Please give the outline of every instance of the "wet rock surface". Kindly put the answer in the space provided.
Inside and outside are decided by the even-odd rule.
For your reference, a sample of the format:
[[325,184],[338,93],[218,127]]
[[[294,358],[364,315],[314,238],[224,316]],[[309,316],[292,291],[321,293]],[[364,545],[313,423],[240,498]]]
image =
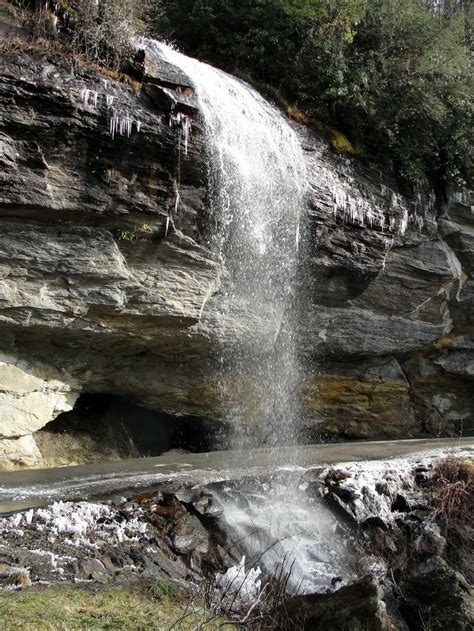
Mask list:
[[0,550],[0,556],[5,566],[28,567],[32,582],[73,582],[92,581],[102,583],[121,583],[138,578],[164,578],[183,581],[198,580],[212,572],[225,570],[232,560],[211,538],[211,534],[201,525],[199,519],[173,495],[166,491],[137,496],[117,504],[73,503],[58,502],[43,509],[31,510],[2,520],[3,541]]
[[370,576],[352,585],[343,587],[333,594],[319,595],[297,596],[289,599],[285,605],[281,617],[288,622],[282,622],[278,628],[291,629],[290,625],[303,631],[310,631],[314,629],[350,629],[356,631],[389,631],[390,627],[382,597],[382,592],[376,580]]
[[[37,53],[4,52],[0,64],[0,350],[14,359],[43,366],[42,379],[56,371],[70,393],[105,393],[127,396],[142,405],[168,413],[216,421],[226,418],[234,402],[222,400],[222,379],[228,380],[229,391],[255,387],[252,375],[223,375],[216,357],[219,348],[250,345],[266,356],[275,334],[246,307],[231,316],[223,312],[222,296],[228,289],[228,273],[208,243],[210,225],[218,219],[209,215],[206,149],[202,123],[190,79],[158,57],[143,56],[141,89]],[[323,136],[295,125],[306,156],[309,184],[299,275],[299,350],[308,372],[303,376],[303,433],[311,440],[326,438],[385,438],[470,432],[472,428],[473,279],[472,202],[468,192],[453,192],[442,206],[427,193],[409,201],[395,192],[395,185],[370,166],[333,153]],[[21,437],[5,437],[0,448],[4,467],[41,463],[32,434],[49,421],[46,413],[32,423],[26,413],[20,423],[29,431]],[[179,114],[188,116],[192,126],[186,152]]]
[[[280,470],[269,476],[219,481],[198,485],[165,483],[150,491],[111,502],[56,503],[44,508],[14,514],[0,519],[0,584],[22,579],[21,584],[55,583],[128,584],[134,581],[172,580],[186,588],[207,594],[215,602],[230,603],[228,611],[236,615],[248,610],[265,581],[280,574],[291,594],[282,605],[281,601],[273,603],[271,627],[265,626],[267,618],[262,614],[255,629],[355,629],[381,631],[387,629],[424,629],[429,622],[436,628],[468,630],[472,627],[472,590],[461,572],[453,567],[434,500],[440,463],[446,463],[446,455],[364,463],[291,471]],[[259,569],[251,587],[231,587],[221,579],[229,569],[244,563],[244,577]],[[278,523],[286,528],[286,537],[269,526]],[[248,522],[239,524],[239,509],[245,513]],[[222,584],[229,586],[222,594]]]
[[421,566],[417,571],[402,584],[403,597],[400,608],[403,615],[408,624],[410,629],[421,630],[427,626],[435,630],[448,628],[457,631],[466,631],[474,627],[474,611],[472,603],[472,589],[462,575],[452,569],[441,559],[435,557]]

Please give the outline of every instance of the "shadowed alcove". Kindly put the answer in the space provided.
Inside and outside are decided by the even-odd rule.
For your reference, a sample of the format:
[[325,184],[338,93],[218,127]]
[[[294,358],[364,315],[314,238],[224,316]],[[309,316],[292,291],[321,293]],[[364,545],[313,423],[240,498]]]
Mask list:
[[71,465],[112,460],[156,456],[172,450],[196,452],[204,452],[216,449],[221,442],[220,438],[226,433],[225,427],[221,424],[193,417],[180,417],[145,408],[126,397],[107,394],[83,394],[78,399],[72,411],[63,413],[34,435],[47,466]]

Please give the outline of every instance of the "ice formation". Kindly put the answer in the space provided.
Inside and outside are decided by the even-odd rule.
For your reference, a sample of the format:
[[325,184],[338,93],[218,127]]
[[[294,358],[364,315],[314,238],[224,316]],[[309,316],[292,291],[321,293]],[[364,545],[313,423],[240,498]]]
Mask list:
[[407,229],[408,225],[408,213],[407,209],[403,209],[400,221],[399,227],[399,231],[401,235],[404,235]]
[[[336,221],[344,224],[380,230],[392,234],[404,235],[410,224],[420,230],[424,228],[426,215],[434,209],[436,198],[434,191],[418,191],[414,200],[410,202],[389,187],[382,183],[370,192],[365,188],[360,188],[360,177],[355,174],[354,169],[350,161],[341,161],[339,169],[319,167],[319,177],[320,185],[315,185],[311,187],[317,203],[322,201],[331,212]],[[324,189],[329,189],[331,195],[325,200]]]
[[230,594],[237,594],[241,600],[252,601],[257,598],[262,588],[261,577],[262,573],[260,567],[252,567],[248,570],[245,569],[246,559],[244,555],[238,564],[229,568],[224,574],[217,575],[217,585],[223,593]]
[[[463,189],[461,190],[455,191],[453,195],[455,201],[461,204],[468,204],[470,200],[469,190]],[[474,207],[471,207],[471,212],[474,213]]]
[[128,111],[122,115],[114,111],[110,119],[109,124],[109,131],[113,140],[117,134],[129,138],[131,134],[133,129],[134,124],[138,133],[141,128],[141,122],[131,117]]
[[84,104],[91,107],[97,108],[98,100],[99,95],[97,91],[91,90],[85,87],[81,92],[81,99]]
[[169,214],[166,219],[165,232],[165,237],[167,236],[169,229],[170,222],[171,218]]
[[[327,176],[330,181],[332,193],[333,213],[334,219],[341,221],[346,224],[357,225],[361,227],[377,228],[391,232],[397,232],[402,235],[406,232],[409,219],[408,210],[400,195],[396,193],[384,185],[380,185],[380,197],[363,195],[357,188],[354,192],[355,180],[346,174],[343,183],[340,178],[331,175]],[[423,224],[418,220],[417,225],[422,228]]]
[[179,113],[172,113],[169,118],[169,123],[170,127],[178,127],[183,136],[184,150],[186,156],[188,153],[188,148],[189,136],[192,129],[192,119],[187,115],[183,113],[177,112]]
[[333,214],[335,219],[340,219],[345,223],[354,224],[362,226],[377,227],[383,229],[385,222],[385,216],[383,212],[375,207],[375,205],[361,195],[353,196],[348,189],[344,188],[334,179],[332,191],[333,205]]
[[138,516],[133,516],[125,521],[117,518],[116,511],[108,505],[85,502],[74,503],[58,501],[47,508],[34,509],[8,517],[0,519],[0,532],[16,530],[18,536],[23,537],[25,529],[33,529],[40,533],[46,532],[51,543],[61,537],[64,544],[75,547],[97,547],[91,539],[98,539],[111,544],[138,541],[147,536],[148,527],[145,521],[140,520]]
[[[117,134],[129,138],[132,133],[134,124],[137,132],[140,132],[142,124],[137,117],[133,117],[128,110],[121,112],[114,108],[115,96],[107,92],[103,94],[88,88],[83,88],[81,92],[81,100],[87,107],[98,108],[99,101],[103,96],[108,112],[108,123],[110,136],[114,139]],[[186,130],[185,133],[189,135],[189,128],[187,122],[182,128]],[[107,91],[109,83],[110,82],[103,80],[104,86]],[[187,135],[186,137],[186,149],[187,147]]]

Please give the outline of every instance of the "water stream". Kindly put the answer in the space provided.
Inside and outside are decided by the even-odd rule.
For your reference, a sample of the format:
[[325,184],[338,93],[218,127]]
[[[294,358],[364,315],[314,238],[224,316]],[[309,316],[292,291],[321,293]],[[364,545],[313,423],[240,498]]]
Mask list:
[[[154,42],[150,46],[168,62],[182,70],[194,84],[205,128],[210,188],[210,214],[214,222],[209,245],[222,256],[228,276],[224,286],[224,318],[237,318],[250,313],[254,329],[247,344],[225,345],[220,350],[221,397],[226,403],[231,427],[235,428],[230,447],[236,448],[259,447],[263,445],[290,444],[297,440],[299,369],[294,321],[299,315],[293,290],[298,260],[301,217],[307,183],[305,163],[299,141],[284,116],[248,84],[208,65],[185,56],[162,43]],[[283,484],[271,493],[262,487],[258,493],[229,497],[223,504],[225,516],[236,539],[242,541],[241,552],[252,563],[259,561],[265,571],[272,574],[294,563],[294,580],[315,586],[315,577],[332,573],[330,550],[323,550],[322,541],[329,541],[321,512],[315,507],[308,508],[297,484],[288,490]],[[263,558],[258,556],[269,546]]]
[[205,128],[210,188],[210,211],[213,227],[209,236],[211,247],[222,255],[228,277],[222,288],[224,309],[222,323],[246,313],[252,329],[248,341],[220,348],[221,399],[226,402],[230,424],[236,429],[232,448],[292,442],[298,410],[297,384],[299,371],[292,321],[296,312],[292,289],[297,263],[300,228],[300,216],[307,184],[303,153],[296,135],[283,115],[248,84],[217,69],[186,56],[159,42],[149,42],[151,51],[182,70],[194,84]]
[[287,590],[292,593],[323,592],[330,587],[332,578],[339,576],[346,581],[354,578],[352,538],[342,531],[335,516],[321,499],[305,492],[309,482],[305,481],[306,470],[278,470],[261,482],[245,480],[238,485],[232,484],[216,495],[222,507],[228,536],[232,544],[231,551],[245,558],[247,571],[251,567],[259,568],[265,576],[283,576],[287,581]]
[[[248,339],[231,344],[225,334],[218,337],[227,341],[219,350],[220,397],[234,435],[227,447],[241,449],[296,443],[298,438],[300,368],[295,335],[299,307],[294,292],[297,268],[302,213],[307,185],[306,168],[299,140],[284,116],[248,84],[208,65],[190,58],[159,42],[151,41],[148,45],[149,52],[157,55],[186,74],[194,86],[204,126],[206,139],[211,226],[208,245],[223,258],[226,276],[221,287],[222,323],[230,320],[250,322]],[[297,478],[287,477],[275,484],[260,482],[253,491],[237,487],[219,498],[232,540],[239,542],[236,552],[251,565],[242,568],[243,573],[254,565],[268,575],[291,572],[288,588],[292,591],[325,590],[334,574],[341,573],[348,556],[342,541],[337,540],[334,520],[321,502],[311,504]],[[278,463],[276,449],[267,451],[267,460],[276,471]]]

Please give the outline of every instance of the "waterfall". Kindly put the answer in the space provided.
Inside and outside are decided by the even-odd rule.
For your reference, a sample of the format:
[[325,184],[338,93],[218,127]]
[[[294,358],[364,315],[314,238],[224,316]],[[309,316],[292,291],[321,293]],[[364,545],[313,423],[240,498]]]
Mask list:
[[265,576],[284,576],[288,579],[287,590],[291,593],[301,593],[326,592],[335,576],[343,576],[345,582],[355,579],[354,568],[351,562],[354,554],[353,543],[344,530],[338,526],[338,520],[321,499],[304,492],[309,483],[304,480],[304,471],[297,467],[285,470],[277,470],[261,485],[253,478],[239,485],[229,484],[214,492],[217,503],[222,508],[224,521],[232,552],[237,558],[242,557],[247,561],[246,568],[259,568]]
[[209,163],[210,202],[213,221],[211,247],[222,255],[228,275],[223,292],[224,311],[221,322],[243,318],[250,323],[251,332],[246,340],[220,348],[220,394],[228,409],[229,420],[235,429],[234,447],[292,441],[294,419],[297,415],[297,398],[298,364],[290,313],[295,310],[292,291],[296,271],[300,228],[300,213],[306,188],[306,171],[300,143],[284,116],[248,84],[206,64],[190,58],[159,42],[150,42],[149,46],[166,61],[182,70],[194,85],[204,123]]

